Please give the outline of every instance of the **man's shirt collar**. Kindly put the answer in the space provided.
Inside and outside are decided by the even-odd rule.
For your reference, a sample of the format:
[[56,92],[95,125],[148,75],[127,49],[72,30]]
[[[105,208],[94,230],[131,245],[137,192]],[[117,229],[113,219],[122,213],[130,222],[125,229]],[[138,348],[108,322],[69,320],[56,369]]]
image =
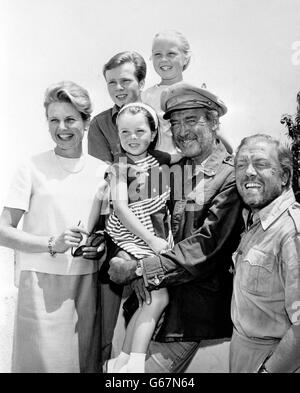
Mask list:
[[[195,165],[194,169],[193,167],[193,172],[191,177],[196,176],[201,172],[210,177],[215,175],[217,173],[220,166],[225,158],[228,154],[224,146],[221,142],[216,142],[213,147],[212,153],[200,164]],[[191,166],[192,169],[192,166],[193,160],[191,159],[186,160],[186,165]]]
[[[257,212],[253,216],[253,221],[254,223],[260,220],[263,230],[267,230],[290,206],[295,202],[295,197],[292,188],[285,191],[268,205],[263,208]],[[243,218],[246,225],[249,213],[249,209],[243,209]]]
[[115,104],[112,108],[112,119],[114,124],[116,124],[116,119],[118,114],[120,110],[120,108],[116,105]]

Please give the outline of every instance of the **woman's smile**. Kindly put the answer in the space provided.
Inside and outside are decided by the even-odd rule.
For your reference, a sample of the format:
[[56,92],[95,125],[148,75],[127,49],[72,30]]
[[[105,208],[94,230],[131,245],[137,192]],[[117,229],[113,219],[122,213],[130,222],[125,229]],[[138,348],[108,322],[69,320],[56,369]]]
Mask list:
[[85,129],[87,125],[85,121],[82,119],[81,115],[73,105],[67,102],[54,102],[49,105],[47,113],[49,127],[49,131],[53,140],[56,144],[55,151],[58,155],[76,158],[81,156],[82,151],[82,142]]

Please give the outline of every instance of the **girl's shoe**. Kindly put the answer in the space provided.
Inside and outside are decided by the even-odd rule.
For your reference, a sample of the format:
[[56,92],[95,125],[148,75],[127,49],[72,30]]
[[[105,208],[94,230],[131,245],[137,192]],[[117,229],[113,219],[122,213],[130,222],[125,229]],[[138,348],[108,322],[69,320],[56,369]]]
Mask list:
[[103,373],[114,373],[114,368],[117,358],[111,358],[113,359],[106,360],[103,365]]

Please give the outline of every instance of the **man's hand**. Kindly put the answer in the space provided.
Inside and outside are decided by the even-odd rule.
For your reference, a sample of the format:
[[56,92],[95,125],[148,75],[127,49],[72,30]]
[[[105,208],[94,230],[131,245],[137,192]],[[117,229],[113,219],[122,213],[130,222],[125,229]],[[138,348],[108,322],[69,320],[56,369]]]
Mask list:
[[151,304],[151,293],[146,289],[143,278],[141,278],[141,277],[136,279],[131,282],[131,287],[135,292],[138,299],[139,305],[140,308],[145,301],[147,305],[148,304]]
[[110,267],[108,271],[109,276],[112,281],[118,284],[123,284],[128,283],[136,277],[135,271],[137,267],[137,260],[131,258],[126,252],[120,251],[117,256],[111,259],[109,263],[110,263]]

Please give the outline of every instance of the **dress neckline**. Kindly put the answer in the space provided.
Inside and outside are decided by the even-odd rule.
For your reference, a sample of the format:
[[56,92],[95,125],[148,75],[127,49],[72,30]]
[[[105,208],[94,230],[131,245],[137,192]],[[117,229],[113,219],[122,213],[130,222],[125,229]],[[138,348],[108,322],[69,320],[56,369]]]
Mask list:
[[69,173],[74,174],[81,172],[84,168],[86,163],[86,156],[84,155],[79,156],[81,157],[75,158],[69,158],[61,156],[57,154],[53,151],[56,161],[59,167],[64,171]]

